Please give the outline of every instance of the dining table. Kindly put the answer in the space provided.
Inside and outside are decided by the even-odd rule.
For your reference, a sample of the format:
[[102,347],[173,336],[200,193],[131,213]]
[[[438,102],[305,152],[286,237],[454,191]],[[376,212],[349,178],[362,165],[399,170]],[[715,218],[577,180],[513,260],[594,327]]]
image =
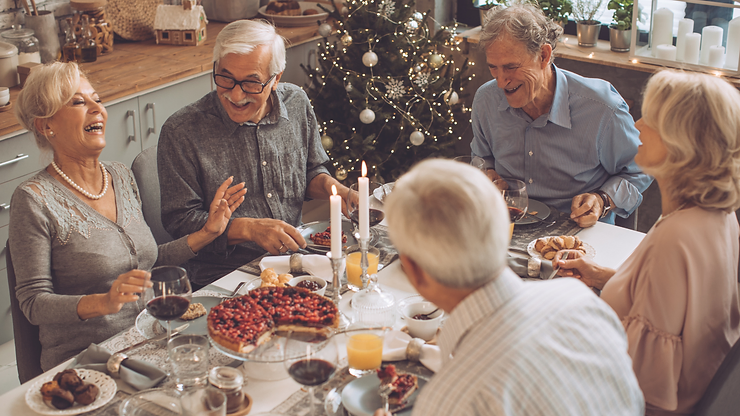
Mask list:
[[[634,250],[644,237],[644,233],[600,222],[592,227],[574,230],[578,237],[594,249],[596,263],[612,268],[618,268]],[[251,414],[270,411],[291,416],[301,414],[297,410],[296,404],[305,399],[306,391],[288,376],[276,381],[265,381],[247,377],[245,391],[252,400]],[[25,383],[0,396],[0,414],[20,416],[37,414],[26,403],[26,393],[31,385],[41,377],[48,377],[70,366],[72,358],[36,378]],[[384,266],[378,273],[378,282],[383,289],[392,294],[398,300],[416,294],[403,271],[397,259]],[[198,296],[202,294],[213,295],[230,293],[242,282],[254,280],[258,275],[246,268],[240,268],[214,282],[192,296]],[[124,382],[117,380],[118,392],[110,404],[87,414],[94,415],[118,415],[119,402],[135,391]],[[134,327],[116,336],[100,345],[118,348],[122,345],[129,344],[144,338]],[[238,366],[242,363],[229,358],[225,360],[217,360],[210,364]],[[340,311],[348,309],[348,292],[340,302]],[[395,325],[395,329],[403,329],[403,321],[399,318]],[[340,368],[342,360],[346,364],[346,351],[340,361]],[[330,393],[326,387],[322,394]],[[352,378],[344,374],[345,379]],[[340,351],[346,350],[340,346]]]

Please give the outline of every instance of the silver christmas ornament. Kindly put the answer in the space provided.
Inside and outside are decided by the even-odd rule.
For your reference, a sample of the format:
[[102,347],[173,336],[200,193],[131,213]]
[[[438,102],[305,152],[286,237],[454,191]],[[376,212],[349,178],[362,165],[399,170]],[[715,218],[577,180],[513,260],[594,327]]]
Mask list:
[[346,92],[351,93],[354,89],[353,85],[351,83],[347,83],[347,85],[345,87]]
[[435,53],[430,56],[428,60],[429,64],[429,66],[433,68],[434,69],[438,69],[443,66],[444,62],[442,55],[438,54]]
[[424,17],[422,13],[417,11],[412,14],[412,18],[417,21],[420,22],[423,20],[423,16]]
[[459,97],[457,93],[453,90],[449,90],[445,95],[445,98],[446,102],[450,105],[454,105],[458,103],[459,101]]
[[319,35],[326,38],[326,37],[330,36],[332,31],[332,26],[327,23],[323,23],[319,26],[318,31]]
[[375,119],[375,115],[374,111],[368,108],[364,108],[366,109],[362,110],[359,116],[361,122],[365,124],[369,124],[373,122]]
[[409,19],[405,24],[406,31],[409,32],[416,32],[419,28],[419,22],[413,19]]
[[345,46],[349,46],[352,44],[353,40],[352,36],[351,36],[347,33],[345,33],[340,39],[343,45]]
[[321,136],[321,143],[323,147],[326,151],[329,151],[333,146],[334,145],[333,140],[330,136],[326,135],[322,135],[324,136]]
[[341,167],[337,169],[335,173],[336,179],[342,181],[346,179],[348,174],[347,170],[342,167]]
[[362,60],[363,64],[368,67],[372,67],[376,65],[378,62],[378,57],[376,53],[372,51],[368,51],[363,55]]
[[413,145],[418,146],[420,146],[424,141],[424,134],[417,130],[410,134],[410,141]]

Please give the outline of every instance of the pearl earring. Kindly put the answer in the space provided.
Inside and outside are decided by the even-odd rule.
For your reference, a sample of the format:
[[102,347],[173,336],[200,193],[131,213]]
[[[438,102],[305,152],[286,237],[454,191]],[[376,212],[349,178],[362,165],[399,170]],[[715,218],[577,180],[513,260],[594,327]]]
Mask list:
[[49,131],[49,136],[54,136],[55,134],[50,128]]

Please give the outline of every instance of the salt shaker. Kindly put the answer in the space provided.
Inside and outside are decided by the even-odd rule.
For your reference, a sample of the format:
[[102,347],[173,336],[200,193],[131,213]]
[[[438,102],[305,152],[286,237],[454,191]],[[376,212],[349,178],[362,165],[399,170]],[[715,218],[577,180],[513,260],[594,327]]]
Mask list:
[[226,397],[227,403],[226,413],[233,413],[239,410],[244,402],[245,396],[242,390],[244,382],[244,377],[240,370],[231,367],[219,366],[210,370],[208,378],[211,385],[223,392]]

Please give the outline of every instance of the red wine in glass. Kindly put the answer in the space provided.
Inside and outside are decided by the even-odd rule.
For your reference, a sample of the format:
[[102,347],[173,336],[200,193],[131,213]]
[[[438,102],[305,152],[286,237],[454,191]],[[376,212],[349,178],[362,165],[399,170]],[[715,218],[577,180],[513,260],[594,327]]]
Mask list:
[[[369,226],[372,227],[380,223],[384,218],[384,212],[378,209],[370,208],[369,211]],[[355,224],[359,224],[359,210],[358,210],[351,213],[350,216],[351,221]]]
[[524,211],[520,209],[515,207],[509,206],[508,208],[511,222],[513,223],[520,220],[524,217],[525,213]]
[[151,279],[152,287],[145,290],[143,297],[148,312],[157,319],[166,321],[167,338],[168,342],[167,347],[167,359],[169,360],[170,345],[169,341],[171,337],[171,320],[181,317],[187,311],[192,295],[192,289],[186,272],[183,268],[175,266],[162,266],[151,269]]
[[158,319],[168,321],[181,317],[187,310],[191,301],[184,297],[173,295],[168,296],[161,296],[153,299],[146,303],[146,307],[149,314]]
[[295,362],[291,365],[288,371],[289,375],[297,382],[305,386],[317,386],[326,382],[334,374],[336,367],[331,363],[327,361],[319,359],[304,359]]
[[320,336],[312,335],[306,336],[307,333],[295,332],[291,331],[287,334],[283,350],[284,367],[292,379],[307,388],[309,401],[309,415],[316,415],[314,403],[314,387],[319,386],[328,381],[335,372],[338,360],[338,349],[336,340],[333,334],[324,334]]

